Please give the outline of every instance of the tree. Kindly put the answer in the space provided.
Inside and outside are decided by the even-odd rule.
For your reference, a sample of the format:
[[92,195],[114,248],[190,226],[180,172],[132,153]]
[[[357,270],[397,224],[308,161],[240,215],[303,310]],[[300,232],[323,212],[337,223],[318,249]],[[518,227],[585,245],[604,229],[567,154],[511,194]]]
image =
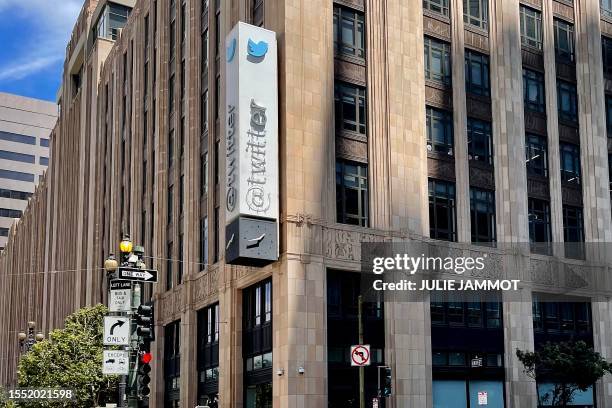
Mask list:
[[517,357],[524,366],[524,372],[537,381],[545,381],[554,383],[553,389],[541,396],[538,392],[539,405],[559,406],[564,407],[568,406],[573,400],[577,391],[585,391],[607,373],[612,373],[612,365],[603,358],[583,341],[563,342],[555,343],[547,342],[540,350],[532,352],[516,350]]
[[[108,310],[103,304],[98,306],[84,308],[68,316],[65,321],[65,328],[53,330],[47,339],[34,344],[31,350],[22,356],[18,365],[18,387],[47,388],[63,388],[75,391],[75,399],[69,403],[71,407],[84,407],[90,408],[95,406],[104,405],[106,396],[117,388],[118,376],[111,377],[102,375],[103,333],[103,319]],[[32,404],[20,402],[20,406],[52,407],[65,406],[67,401],[56,401],[48,400],[43,402],[39,400]]]

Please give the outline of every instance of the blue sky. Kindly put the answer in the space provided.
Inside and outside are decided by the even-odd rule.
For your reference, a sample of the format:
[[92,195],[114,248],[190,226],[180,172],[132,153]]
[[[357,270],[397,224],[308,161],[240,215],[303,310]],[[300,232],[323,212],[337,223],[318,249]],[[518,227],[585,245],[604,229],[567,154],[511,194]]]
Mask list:
[[0,91],[31,97],[55,101],[57,90],[61,82],[61,76],[65,54],[65,48],[77,17],[83,4],[83,0],[0,0]]

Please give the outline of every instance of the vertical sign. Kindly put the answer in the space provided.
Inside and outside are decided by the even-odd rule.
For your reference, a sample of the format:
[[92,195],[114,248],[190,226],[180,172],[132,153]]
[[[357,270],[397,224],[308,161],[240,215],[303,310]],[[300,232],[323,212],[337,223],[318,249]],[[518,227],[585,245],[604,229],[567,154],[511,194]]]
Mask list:
[[226,37],[226,189],[224,201],[226,217],[226,262],[252,264],[261,261],[271,262],[278,258],[278,216],[279,212],[278,118],[277,46],[275,33],[262,28],[239,22]]
[[477,395],[478,395],[478,405],[482,406],[483,405],[488,405],[488,393],[485,391],[479,391]]
[[109,311],[114,312],[127,312],[131,311],[131,282],[123,280],[112,280],[110,283]]

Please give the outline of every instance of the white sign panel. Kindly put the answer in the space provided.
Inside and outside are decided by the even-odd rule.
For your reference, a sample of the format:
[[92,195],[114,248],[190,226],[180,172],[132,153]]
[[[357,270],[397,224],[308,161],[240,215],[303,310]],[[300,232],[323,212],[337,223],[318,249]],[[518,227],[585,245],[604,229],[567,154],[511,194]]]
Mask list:
[[351,366],[359,366],[357,367],[365,366],[369,366],[371,361],[370,356],[370,345],[352,345],[351,348]]
[[226,225],[240,215],[256,217],[274,220],[278,219],[279,184],[278,175],[278,95],[277,72],[277,46],[275,33],[262,28],[239,22],[226,38],[226,133]]
[[129,345],[130,333],[130,321],[128,317],[106,316],[104,318],[104,334],[103,345]]
[[131,311],[131,281],[113,280],[110,284],[109,311],[114,312],[126,312]]
[[108,375],[129,375],[129,352],[121,350],[103,350],[103,374]]
[[485,391],[482,391],[478,392],[478,405],[488,405],[488,393]]

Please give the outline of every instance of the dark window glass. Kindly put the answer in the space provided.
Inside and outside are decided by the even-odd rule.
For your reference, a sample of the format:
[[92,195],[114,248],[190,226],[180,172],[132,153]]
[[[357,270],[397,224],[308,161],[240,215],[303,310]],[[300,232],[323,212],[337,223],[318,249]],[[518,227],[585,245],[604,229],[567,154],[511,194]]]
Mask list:
[[608,135],[612,134],[612,96],[610,95],[606,95],[606,127]]
[[584,242],[583,213],[582,208],[578,207],[563,205],[563,224],[565,248],[565,256],[569,258],[583,258],[583,246],[580,244]]
[[602,15],[603,15],[607,17],[612,17],[612,0],[600,0],[601,10]]
[[556,56],[560,61],[567,62],[572,62],[574,59],[574,29],[573,25],[563,20],[558,19],[554,18],[555,47]]
[[449,0],[423,0],[423,8],[430,11],[441,14],[448,17],[449,15]]
[[469,50],[466,50],[465,55],[465,68],[466,92],[479,95],[486,96],[490,96],[489,65],[489,56]]
[[27,200],[31,197],[33,193],[20,191],[15,190],[3,189],[0,188],[0,198],[7,198],[21,200]]
[[179,235],[178,249],[177,270],[177,283],[179,286],[182,282],[183,274],[183,249],[184,245],[183,240],[183,234]]
[[264,11],[264,0],[252,0],[252,17],[253,25],[261,27],[265,26],[264,25],[265,14]]
[[450,86],[452,77],[451,66],[451,55],[450,44],[431,37],[424,37],[424,50],[425,78],[428,80],[436,81]]
[[15,161],[34,164],[35,162],[35,156],[33,155],[14,152],[10,151],[0,150],[0,159]]
[[219,333],[220,321],[219,304],[217,303],[199,310],[197,314],[198,333],[197,340],[197,364],[199,377],[198,380],[198,400],[203,402],[207,400],[207,405],[215,401],[218,397],[219,367]]
[[453,128],[452,125],[452,115],[450,112],[427,106],[426,109],[426,129],[427,145],[428,151],[437,152],[451,156],[454,154]]
[[200,161],[200,195],[203,196],[207,193],[208,189],[208,152],[204,152],[201,156]]
[[581,171],[580,164],[580,149],[578,145],[566,143],[560,143],[560,155],[561,177],[562,181],[569,183],[580,184]]
[[557,84],[558,108],[559,118],[574,123],[578,122],[577,111],[577,96],[576,85],[558,79]]
[[40,146],[47,147],[49,147],[49,139],[45,138],[40,138]]
[[491,124],[487,122],[478,119],[468,118],[467,123],[468,151],[468,156],[469,160],[477,161],[492,165],[493,163],[493,152],[492,139]]
[[430,303],[431,321],[433,326],[459,326],[473,328],[501,329],[502,311],[501,303],[484,299],[476,295],[458,295],[448,292],[437,292],[434,296],[433,291]]
[[456,241],[456,215],[455,192],[455,187],[454,183],[439,180],[429,179],[429,208],[430,230],[430,237],[436,239],[452,241]]
[[164,355],[163,368],[165,391],[164,396],[166,400],[165,406],[178,407],[180,398],[180,346],[181,342],[180,337],[180,320],[164,326]]
[[354,132],[364,135],[366,135],[366,93],[365,88],[351,84],[338,81],[335,85],[335,110],[336,128]]
[[336,53],[345,54],[361,58],[365,58],[365,38],[364,17],[363,13],[344,7],[334,4],[333,26],[334,32],[334,48]]
[[167,222],[169,226],[172,222],[173,216],[173,187],[172,185],[168,187],[167,194]]
[[168,241],[166,251],[166,290],[172,289],[174,285],[173,268],[173,243]]
[[247,344],[243,349],[243,356],[247,356],[261,354],[272,350],[271,334],[272,314],[272,281],[268,279],[243,290],[243,305],[244,309],[243,320],[243,329],[246,335],[250,333],[258,338],[252,339],[252,344]]
[[0,169],[0,178],[7,179],[15,180],[18,181],[33,182],[35,181],[35,177],[33,174],[15,171]]
[[530,134],[526,134],[526,167],[528,175],[532,175],[546,177],[548,176],[547,159],[547,142],[545,138],[541,136]]
[[174,95],[175,93],[175,75],[173,74],[170,76],[168,88],[169,96],[169,114],[172,114],[174,111],[175,99]]
[[9,228],[0,227],[0,236],[2,236],[7,237],[9,232]]
[[592,332],[591,313],[591,305],[587,302],[573,302],[567,301],[559,302],[555,302],[550,299],[544,301],[536,294],[532,303],[534,331],[537,333],[546,332],[553,334],[559,334],[582,335]]
[[464,23],[487,30],[488,28],[488,0],[464,0],[463,3]]
[[19,218],[21,217],[23,212],[19,210],[0,208],[0,217],[13,218]]
[[545,111],[544,81],[544,77],[541,73],[527,69],[523,69],[523,86],[524,106],[526,110],[544,113]]
[[171,129],[169,133],[167,150],[168,152],[168,167],[172,167],[174,159],[174,129]]
[[200,219],[200,270],[204,270],[208,262],[208,217],[205,216]]
[[471,187],[470,192],[471,235],[472,242],[480,243],[495,242],[496,238],[495,211],[495,195],[494,191],[479,189]]
[[529,233],[530,242],[532,245],[532,251],[548,253],[550,249],[548,243],[551,243],[551,229],[550,206],[549,202],[542,200],[532,198],[528,198],[528,211]]
[[[604,75],[608,77],[612,77],[612,38],[602,36],[602,60]],[[607,0],[611,2],[612,0]]]
[[521,39],[522,44],[533,47],[538,49],[542,49],[542,20],[541,13],[534,9],[521,5],[520,8],[520,17]]
[[[32,145],[36,145],[36,138],[31,136],[27,136],[13,133],[2,131],[0,131],[0,140],[3,140],[11,142],[27,144]],[[47,140],[47,147],[48,145],[48,139],[44,139],[40,138],[42,146],[42,140]]]
[[337,198],[336,202],[337,210],[337,221],[341,223],[356,225],[368,227],[368,182],[367,165],[359,163],[339,160],[336,163],[336,192]]

